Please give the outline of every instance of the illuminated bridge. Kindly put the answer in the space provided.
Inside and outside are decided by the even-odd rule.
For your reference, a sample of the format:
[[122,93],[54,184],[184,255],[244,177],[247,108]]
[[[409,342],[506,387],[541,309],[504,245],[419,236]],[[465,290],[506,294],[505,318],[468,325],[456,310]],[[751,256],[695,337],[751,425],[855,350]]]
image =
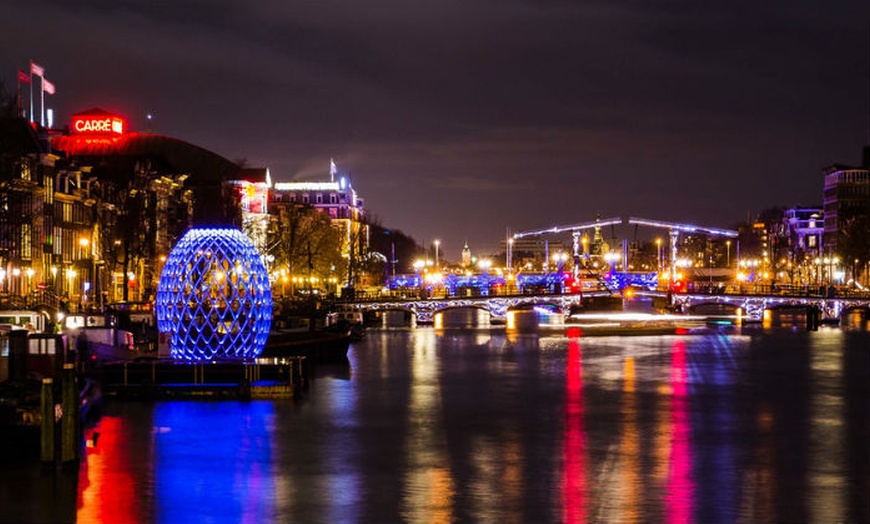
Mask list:
[[[469,281],[450,280],[450,275],[438,281],[452,295],[444,298],[418,298],[417,294],[433,291],[420,274],[395,276],[405,280],[388,283],[391,290],[406,289],[411,298],[387,298],[345,302],[343,307],[365,312],[403,311],[412,314],[418,323],[432,323],[437,313],[450,309],[469,308],[488,311],[493,320],[505,320],[509,311],[541,306],[566,314],[574,307],[584,307],[584,300],[598,296],[611,296],[618,286],[600,280],[599,285],[610,289],[588,290],[578,293],[561,294],[562,286],[543,286],[540,293],[509,295],[492,294],[492,290],[504,286],[505,282],[485,273],[472,277],[461,277]],[[833,297],[788,295],[671,293],[638,289],[634,292],[636,297],[656,297],[659,304],[664,305],[670,300],[670,306],[683,313],[713,316],[738,314],[746,320],[762,321],[765,311],[793,309],[827,322],[841,321],[846,313],[857,310],[866,318],[870,313],[870,295]],[[600,219],[582,223],[514,233],[513,239],[571,232],[575,263],[580,257],[580,235],[583,230],[622,224],[667,229],[670,237],[670,262],[671,282],[676,280],[678,234],[698,233],[714,237],[735,238],[737,231],[631,217],[626,220],[619,218]],[[452,296],[464,287],[477,288],[484,296]],[[561,269],[557,275],[561,283],[565,283]],[[624,247],[624,266],[627,266],[627,251]],[[574,264],[575,283],[579,264]],[[535,291],[535,287],[527,287],[525,291]],[[511,255],[508,242],[508,261]]]
[[435,314],[450,309],[470,308],[487,311],[493,320],[505,320],[508,311],[538,306],[553,306],[558,312],[567,313],[572,306],[580,306],[583,299],[592,296],[610,295],[607,290],[581,294],[558,294],[457,297],[421,299],[393,299],[362,301],[345,303],[344,307],[364,312],[404,311],[412,313],[418,323],[433,323]]
[[[759,321],[763,319],[764,311],[769,311],[781,309],[802,309],[813,308],[819,312],[822,320],[831,322],[840,321],[845,313],[855,310],[863,311],[866,315],[870,310],[870,297],[811,297],[772,295],[736,295],[678,294],[673,297],[674,303],[682,312],[704,314],[727,308],[740,308],[744,318]],[[666,293],[652,292],[641,292],[640,294],[667,296]]]
[[[820,321],[838,322],[850,311],[861,311],[865,316],[870,317],[870,297],[813,297],[769,295],[715,294],[673,294],[672,298],[675,309],[687,314],[719,316],[740,314],[744,320],[761,321],[766,310],[818,311]],[[566,314],[574,307],[582,307],[584,300],[605,296],[612,296],[612,292],[604,290],[583,293],[462,297],[389,299],[358,301],[344,303],[345,308],[366,312],[402,311],[411,313],[419,324],[432,323],[436,314],[449,309],[469,308],[487,311],[494,321],[505,320],[508,311],[540,306],[548,306],[556,312]],[[659,298],[664,302],[668,296],[667,292],[638,290],[633,295],[637,298]]]

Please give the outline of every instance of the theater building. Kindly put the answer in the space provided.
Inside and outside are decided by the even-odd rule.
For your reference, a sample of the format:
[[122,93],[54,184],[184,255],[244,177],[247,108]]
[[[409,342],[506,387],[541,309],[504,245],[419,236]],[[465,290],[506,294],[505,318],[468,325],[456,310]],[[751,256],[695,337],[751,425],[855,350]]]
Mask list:
[[226,181],[236,178],[240,167],[221,156],[181,140],[155,134],[129,131],[124,118],[96,108],[73,115],[65,131],[48,130],[21,119],[0,120],[0,199],[3,203],[0,219],[0,291],[8,302],[21,302],[21,308],[43,303],[79,310],[121,301],[148,301],[153,298],[163,261],[178,238],[193,224],[221,223],[239,226],[238,202],[229,197]]

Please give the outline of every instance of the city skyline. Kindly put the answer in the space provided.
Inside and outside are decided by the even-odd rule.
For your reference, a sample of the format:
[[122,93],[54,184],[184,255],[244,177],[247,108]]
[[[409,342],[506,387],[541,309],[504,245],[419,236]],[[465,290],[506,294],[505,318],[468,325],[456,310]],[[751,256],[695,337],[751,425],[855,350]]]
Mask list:
[[457,260],[465,240],[477,251],[496,250],[507,229],[518,231],[586,221],[602,216],[642,216],[722,228],[770,206],[821,205],[824,166],[859,163],[868,138],[868,24],[870,9],[866,2],[808,3],[787,8],[729,3],[648,8],[636,3],[425,3],[411,9],[405,3],[379,2],[361,6],[333,3],[293,6],[263,2],[253,5],[187,3],[164,8],[143,2],[12,2],[6,2],[0,28],[0,77],[14,90],[16,68],[25,68],[31,59],[43,66],[57,93],[46,100],[61,127],[73,113],[96,106],[128,116],[132,129],[177,137],[255,167],[269,167],[276,181],[324,179],[329,177],[329,158],[351,174],[371,216],[429,246],[439,239],[441,257]]

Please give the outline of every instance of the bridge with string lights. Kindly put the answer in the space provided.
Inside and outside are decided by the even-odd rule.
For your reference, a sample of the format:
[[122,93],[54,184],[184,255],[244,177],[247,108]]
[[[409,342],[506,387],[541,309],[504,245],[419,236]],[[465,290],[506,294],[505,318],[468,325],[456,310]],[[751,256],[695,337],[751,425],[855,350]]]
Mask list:
[[839,323],[845,315],[855,312],[870,320],[870,296],[851,296],[839,297],[736,294],[673,293],[643,290],[615,293],[610,290],[597,290],[589,292],[554,294],[498,295],[467,297],[392,298],[349,301],[342,303],[343,308],[366,312],[401,311],[411,313],[419,324],[433,323],[436,314],[452,309],[480,309],[488,312],[492,321],[504,321],[510,311],[533,309],[537,308],[567,316],[574,312],[580,314],[595,312],[595,304],[604,299],[612,299],[607,303],[612,305],[614,299],[621,304],[645,299],[658,300],[666,311],[698,316],[724,317],[759,322],[764,320],[766,312],[789,312],[816,316],[816,322],[827,323]]
[[[725,288],[709,288],[707,293],[688,293],[673,286],[677,279],[679,235],[684,234],[698,234],[716,238],[734,239],[739,235],[736,231],[694,225],[632,217],[627,219],[611,218],[514,233],[506,244],[507,274],[443,275],[439,269],[435,280],[429,275],[401,275],[387,283],[392,290],[403,289],[402,293],[392,293],[387,296],[363,298],[344,302],[341,306],[365,312],[403,311],[411,313],[418,323],[431,323],[437,314],[450,309],[467,308],[486,310],[494,321],[504,321],[509,311],[540,308],[565,315],[591,310],[596,303],[646,298],[654,301],[667,311],[688,314],[730,315],[751,321],[762,321],[766,311],[803,311],[807,316],[809,325],[813,322],[838,322],[844,315],[854,311],[866,316],[870,310],[870,294],[853,293],[848,296],[829,296],[831,288],[824,293],[811,296],[806,290],[778,289],[765,289],[766,293],[726,292]],[[631,279],[612,271],[603,277],[596,273],[597,284],[590,288],[578,284],[585,280],[580,273],[584,270],[583,257],[587,256],[585,242],[581,242],[582,231],[622,224],[663,229],[668,233],[670,261],[667,272],[667,289],[662,291],[657,274],[647,279]],[[558,273],[533,276],[519,274],[515,276],[510,272],[512,240],[529,237],[539,237],[569,233],[573,241],[573,274],[562,273],[560,264]],[[627,243],[623,241],[622,265],[629,268]],[[739,242],[736,247],[739,258]]]

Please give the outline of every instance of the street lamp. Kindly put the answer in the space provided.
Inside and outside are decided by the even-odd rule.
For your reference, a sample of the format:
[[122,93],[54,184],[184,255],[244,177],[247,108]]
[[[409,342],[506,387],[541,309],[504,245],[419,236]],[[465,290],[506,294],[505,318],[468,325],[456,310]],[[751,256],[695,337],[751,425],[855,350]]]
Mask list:
[[662,260],[662,239],[657,237],[655,241],[657,248],[656,254],[657,262],[657,271],[660,273],[662,270],[663,261]]
[[73,298],[74,280],[78,274],[74,269],[68,268],[65,273],[67,278],[69,282],[67,290],[69,294],[70,302],[71,306],[72,296]]
[[562,274],[563,269],[563,265],[569,256],[565,253],[561,251],[553,255],[553,259],[557,266],[557,271]]
[[27,268],[26,273],[28,280],[27,292],[29,295],[32,290],[32,279],[36,271],[32,268]]
[[726,255],[727,253],[726,262],[726,267],[730,268],[730,248],[731,242],[730,240],[726,240]]

